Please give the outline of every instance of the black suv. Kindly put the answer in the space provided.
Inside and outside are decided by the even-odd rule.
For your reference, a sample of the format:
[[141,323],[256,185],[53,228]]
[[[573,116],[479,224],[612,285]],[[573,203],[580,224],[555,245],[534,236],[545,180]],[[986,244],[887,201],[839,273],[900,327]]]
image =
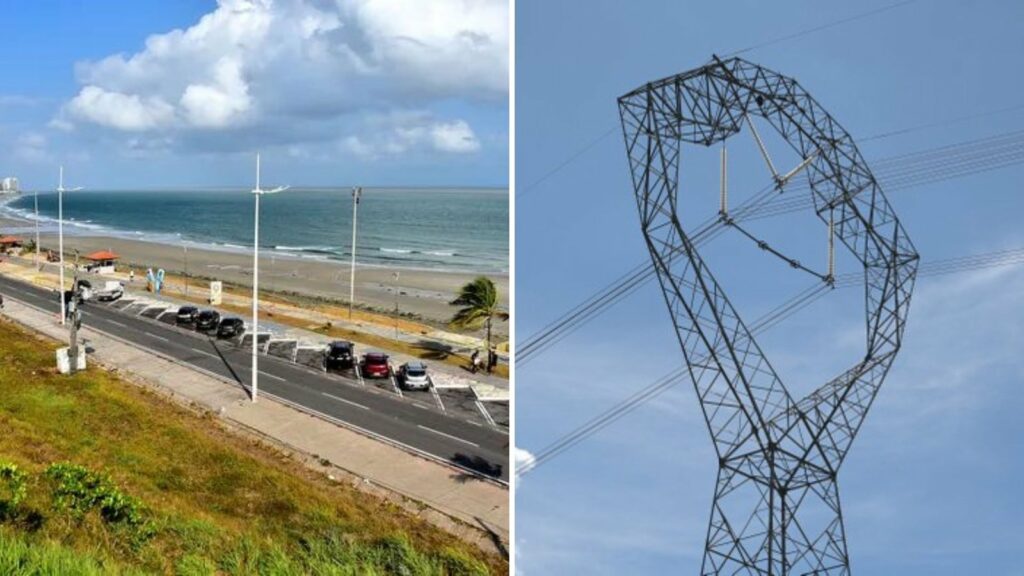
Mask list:
[[199,309],[194,306],[182,306],[177,310],[176,322],[179,324],[194,324],[199,313]]
[[221,320],[217,330],[217,337],[227,339],[241,336],[245,330],[245,324],[242,319],[235,317],[230,317]]
[[216,330],[220,321],[220,315],[217,311],[211,310],[203,310],[198,315],[195,322],[195,326],[198,331],[207,332]]
[[353,367],[356,359],[353,343],[346,341],[336,341],[331,343],[327,351],[325,362],[326,370],[339,369],[348,369]]

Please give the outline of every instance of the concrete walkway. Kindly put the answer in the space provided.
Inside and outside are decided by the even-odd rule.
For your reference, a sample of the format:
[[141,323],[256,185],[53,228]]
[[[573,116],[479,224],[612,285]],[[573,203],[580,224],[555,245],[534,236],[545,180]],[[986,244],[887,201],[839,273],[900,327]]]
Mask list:
[[[397,500],[408,510],[486,549],[500,549],[504,545],[493,541],[495,536],[504,544],[509,538],[509,491],[502,486],[466,475],[457,469],[420,457],[266,397],[255,403],[251,403],[243,390],[218,378],[176,363],[113,336],[84,327],[78,334],[90,352],[90,360],[129,373],[135,381],[155,386],[180,401],[191,403],[220,415],[226,424],[256,433],[302,455],[310,466],[338,478],[346,478],[365,490]],[[44,335],[65,342],[68,334],[54,316],[18,302],[16,294],[7,294],[3,314]]]

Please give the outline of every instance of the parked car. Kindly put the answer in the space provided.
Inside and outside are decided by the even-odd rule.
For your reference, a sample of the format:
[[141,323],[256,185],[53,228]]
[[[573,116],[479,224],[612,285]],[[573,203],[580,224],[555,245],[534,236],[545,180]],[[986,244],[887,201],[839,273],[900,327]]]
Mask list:
[[229,317],[221,320],[217,330],[217,337],[225,339],[233,338],[241,336],[245,331],[245,323],[241,318],[233,317]]
[[391,370],[388,355],[378,352],[371,352],[364,355],[361,368],[364,377],[373,378],[387,378],[391,376]]
[[196,330],[203,332],[207,332],[216,330],[220,322],[221,317],[218,311],[212,310],[202,310],[196,318],[195,324]]
[[335,370],[352,368],[355,362],[355,358],[354,344],[347,341],[334,341],[329,345],[325,360],[325,366],[327,370]]
[[95,298],[100,301],[114,301],[120,298],[124,295],[124,291],[123,284],[118,281],[106,281],[103,287],[94,291]]
[[427,390],[430,386],[430,379],[427,370],[427,365],[421,362],[413,361],[402,365],[399,370],[401,385],[408,390]]
[[199,314],[199,309],[194,306],[187,305],[185,306],[181,306],[178,310],[176,320],[178,324],[184,324],[191,325],[195,323]]

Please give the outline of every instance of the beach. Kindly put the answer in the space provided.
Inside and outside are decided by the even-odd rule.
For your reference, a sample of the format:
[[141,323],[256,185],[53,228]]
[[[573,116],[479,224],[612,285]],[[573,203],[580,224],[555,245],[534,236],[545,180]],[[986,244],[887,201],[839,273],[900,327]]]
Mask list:
[[[356,261],[355,302],[361,307],[391,314],[395,309],[397,288],[398,308],[402,314],[411,314],[427,323],[442,325],[450,319],[456,308],[448,304],[463,285],[478,275],[472,273],[360,264]],[[274,255],[271,251],[260,251],[260,291],[298,294],[302,296],[348,302],[350,267],[343,262]],[[133,269],[137,283],[143,283],[147,268],[164,269],[167,274],[186,274],[186,255],[184,246],[107,236],[65,235],[64,241],[67,258],[76,249],[83,255],[99,250],[111,250],[121,256],[118,270]],[[187,250],[187,275],[198,284],[218,279],[228,284],[251,287],[252,267],[252,252],[243,250],[218,250],[189,246]],[[32,222],[2,216],[0,220],[0,234],[16,228],[23,239],[29,241],[32,235],[21,232],[32,227]],[[502,307],[507,309],[509,284],[507,274],[486,274],[498,287]],[[48,233],[40,235],[42,250],[57,248],[57,236]],[[507,335],[508,323],[495,323],[496,334]]]

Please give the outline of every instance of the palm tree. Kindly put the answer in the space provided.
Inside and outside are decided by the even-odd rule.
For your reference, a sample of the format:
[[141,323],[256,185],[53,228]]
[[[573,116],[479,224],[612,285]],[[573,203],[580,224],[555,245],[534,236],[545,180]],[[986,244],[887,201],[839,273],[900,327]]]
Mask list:
[[488,278],[481,276],[463,286],[458,297],[449,303],[454,306],[462,306],[451,319],[450,324],[458,328],[467,329],[476,329],[486,325],[486,341],[488,354],[491,349],[491,341],[492,323],[494,318],[504,321],[509,320],[509,314],[498,309],[498,293],[494,282]]

